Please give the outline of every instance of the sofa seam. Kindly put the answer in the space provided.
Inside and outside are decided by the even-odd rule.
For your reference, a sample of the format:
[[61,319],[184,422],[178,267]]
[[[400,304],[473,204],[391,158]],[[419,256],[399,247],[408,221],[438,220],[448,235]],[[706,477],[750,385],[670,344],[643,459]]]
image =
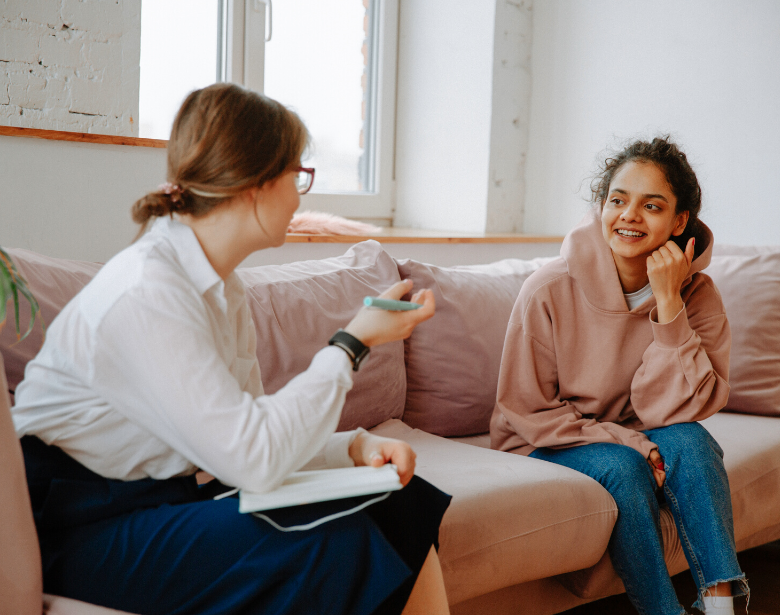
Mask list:
[[760,480],[771,473],[780,471],[780,465],[773,468],[754,478],[733,493],[738,493],[749,487],[754,483]]

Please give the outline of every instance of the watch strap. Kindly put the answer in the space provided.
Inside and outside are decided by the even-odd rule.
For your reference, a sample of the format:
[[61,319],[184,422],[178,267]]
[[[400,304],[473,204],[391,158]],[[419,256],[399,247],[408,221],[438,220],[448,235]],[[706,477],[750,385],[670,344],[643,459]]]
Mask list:
[[367,355],[369,354],[370,348],[361,342],[360,340],[340,328],[331,338],[327,344],[339,347],[347,353],[353,365],[353,371],[358,371],[360,365]]

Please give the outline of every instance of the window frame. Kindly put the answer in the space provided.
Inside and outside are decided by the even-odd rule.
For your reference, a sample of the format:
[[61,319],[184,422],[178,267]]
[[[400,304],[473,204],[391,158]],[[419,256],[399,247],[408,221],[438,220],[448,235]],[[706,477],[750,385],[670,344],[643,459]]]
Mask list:
[[[346,217],[391,225],[395,207],[394,159],[395,155],[395,119],[399,8],[399,0],[369,0],[369,40],[366,118],[364,132],[365,152],[368,152],[368,190],[360,192],[318,192],[316,186],[301,200],[301,208],[322,211]],[[220,22],[224,23],[224,36],[220,36],[220,79],[239,84],[261,93],[263,92],[265,48],[267,27],[272,27],[272,6],[270,0],[220,0]],[[266,23],[271,14],[271,24]]]

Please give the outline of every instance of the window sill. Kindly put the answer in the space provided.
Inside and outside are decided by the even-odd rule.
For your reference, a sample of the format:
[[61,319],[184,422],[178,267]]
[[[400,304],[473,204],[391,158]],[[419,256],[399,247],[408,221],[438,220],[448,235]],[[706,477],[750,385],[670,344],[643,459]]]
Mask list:
[[377,234],[367,235],[323,235],[301,234],[287,234],[287,243],[337,243],[352,244],[370,239],[383,243],[415,243],[438,244],[488,244],[511,243],[560,243],[564,240],[562,236],[544,236],[513,233],[459,233],[402,228],[387,228]]
[[84,143],[90,143],[161,148],[166,148],[168,141],[163,140],[99,134],[85,133],[6,126],[0,126],[0,135],[42,139],[51,140],[70,141]]

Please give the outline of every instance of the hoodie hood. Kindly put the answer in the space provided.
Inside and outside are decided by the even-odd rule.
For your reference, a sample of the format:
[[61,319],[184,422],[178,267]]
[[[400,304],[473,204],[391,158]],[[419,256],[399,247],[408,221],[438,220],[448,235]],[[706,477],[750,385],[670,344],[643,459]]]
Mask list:
[[[574,278],[589,303],[599,309],[612,312],[627,312],[627,307],[611,250],[602,236],[601,219],[596,210],[592,210],[564,239],[560,253],[567,265],[569,275]],[[696,253],[683,286],[689,284],[692,276],[709,265],[712,256],[713,236],[709,228],[699,220],[700,231],[696,235]],[[641,311],[647,311],[655,305],[655,301],[651,300],[642,305],[647,307]]]

